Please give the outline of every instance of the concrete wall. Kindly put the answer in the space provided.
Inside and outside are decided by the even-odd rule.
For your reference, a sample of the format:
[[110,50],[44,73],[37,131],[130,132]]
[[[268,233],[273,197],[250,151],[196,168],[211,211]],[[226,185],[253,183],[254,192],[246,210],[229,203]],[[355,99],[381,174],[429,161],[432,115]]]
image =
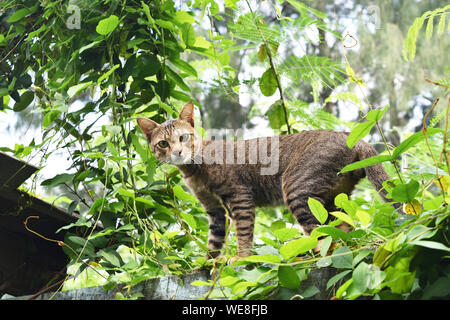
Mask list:
[[[141,293],[143,297],[139,299],[152,300],[195,300],[199,297],[203,297],[208,291],[210,287],[206,286],[192,286],[191,283],[197,280],[206,281],[212,278],[207,270],[188,274],[154,278],[141,282],[135,286],[128,292],[124,285],[119,285],[115,288],[111,290],[104,290],[102,286],[54,293],[46,293],[34,298],[38,300],[111,300],[115,299],[116,293],[119,292],[126,296],[130,296],[137,293]],[[326,285],[329,279],[334,275],[335,269],[329,268],[323,268],[311,271],[307,280],[302,282],[301,289],[304,289],[312,285],[316,286],[320,292],[307,299],[318,300],[326,300],[331,298],[331,293],[326,290]],[[31,296],[11,297],[13,296],[3,296],[2,299],[8,299],[23,300],[30,299]]]

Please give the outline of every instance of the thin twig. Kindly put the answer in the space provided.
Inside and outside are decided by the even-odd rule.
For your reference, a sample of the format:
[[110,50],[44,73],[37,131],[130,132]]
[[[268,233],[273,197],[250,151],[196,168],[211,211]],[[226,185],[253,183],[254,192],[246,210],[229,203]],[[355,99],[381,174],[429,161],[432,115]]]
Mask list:
[[450,173],[450,168],[449,161],[446,148],[447,140],[448,127],[449,121],[450,101],[450,96],[448,99],[448,103],[446,109],[447,109],[446,112],[445,123],[443,143],[443,148],[440,159],[440,162],[442,162],[442,157],[444,157],[447,168],[448,173]]
[[425,78],[425,82],[426,81],[435,85],[440,86],[445,88],[450,89],[450,86],[448,86],[442,83],[432,80],[428,78]]
[[[52,239],[46,237],[33,230],[28,227],[28,221],[30,218],[35,219],[39,219],[39,216],[29,216],[25,219],[24,224],[24,226],[26,230],[30,232],[47,241],[54,242],[58,244],[58,245],[62,247],[64,246],[70,250],[76,255],[77,255],[76,251],[64,242],[64,241]],[[81,262],[85,264],[88,268],[89,267],[106,280],[109,280],[89,264],[81,260]],[[86,240],[85,244],[85,246],[87,242]],[[83,248],[82,252],[84,250],[84,246]]]
[[[384,144],[388,153],[391,158],[390,162],[392,163],[399,179],[402,184],[404,183],[401,173],[398,167],[397,166],[395,159],[392,159],[392,154],[391,152],[385,136],[378,121],[376,121],[376,126],[380,134]],[[351,34],[348,33],[342,38],[343,55],[345,59],[347,66],[351,67],[347,57],[347,56],[344,49],[353,47],[357,45],[357,41]],[[356,83],[362,94],[366,103],[368,106],[371,111],[373,108],[368,99],[367,96],[358,81]],[[344,42],[347,37],[349,37],[353,39],[356,43],[352,46],[346,46]]]
[[[289,123],[288,114],[286,103],[284,97],[284,95],[279,76],[278,75],[275,65],[273,61],[273,57],[271,51],[270,46],[260,29],[257,21],[253,21],[263,41],[266,48],[267,53],[272,72],[277,84],[277,87],[280,95],[280,99],[282,104],[288,134],[291,134],[291,128]],[[248,6],[253,18],[255,18],[255,15],[250,4],[248,0],[246,0],[246,2]]]
[[[440,187],[442,191],[443,197],[443,201],[445,205],[447,204],[445,199],[446,189],[445,191],[439,175],[438,168],[439,170],[438,164],[431,149],[426,133],[427,131],[426,121],[429,115],[433,110],[439,101],[439,98],[437,98],[432,105],[432,106],[426,113],[424,117],[423,122],[422,132],[424,135],[425,141],[429,151],[432,159],[435,165],[436,171],[436,178]],[[445,144],[444,142],[444,146],[445,148]]]

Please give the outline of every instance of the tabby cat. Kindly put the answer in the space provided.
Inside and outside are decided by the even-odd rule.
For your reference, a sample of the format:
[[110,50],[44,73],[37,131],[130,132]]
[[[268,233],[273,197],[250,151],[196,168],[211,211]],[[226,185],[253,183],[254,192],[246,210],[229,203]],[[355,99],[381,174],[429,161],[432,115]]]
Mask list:
[[[207,212],[209,219],[208,249],[210,258],[218,256],[225,240],[226,214],[227,209],[235,224],[238,247],[238,257],[251,256],[254,228],[255,206],[287,205],[307,236],[319,223],[311,213],[308,206],[308,197],[314,198],[322,203],[328,211],[336,211],[333,198],[340,193],[350,194],[359,180],[366,176],[385,200],[386,193],[382,188],[382,182],[390,179],[383,167],[379,164],[338,175],[337,173],[347,164],[377,155],[375,149],[367,143],[361,140],[350,150],[346,144],[347,133],[319,130],[307,131],[276,137],[271,137],[237,141],[219,140],[204,140],[195,133],[194,126],[194,107],[192,103],[186,103],[182,109],[177,119],[168,120],[161,124],[145,118],[138,118],[138,124],[148,139],[152,151],[158,160],[176,165],[182,173],[185,183],[196,196]],[[270,165],[277,170],[269,170]]]

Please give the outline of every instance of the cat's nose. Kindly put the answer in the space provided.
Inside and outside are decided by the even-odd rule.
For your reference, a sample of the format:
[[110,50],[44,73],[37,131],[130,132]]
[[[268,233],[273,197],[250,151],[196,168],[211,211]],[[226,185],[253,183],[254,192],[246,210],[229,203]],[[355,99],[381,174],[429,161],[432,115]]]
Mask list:
[[172,152],[172,156],[179,157],[181,156],[182,151],[180,150],[173,150]]

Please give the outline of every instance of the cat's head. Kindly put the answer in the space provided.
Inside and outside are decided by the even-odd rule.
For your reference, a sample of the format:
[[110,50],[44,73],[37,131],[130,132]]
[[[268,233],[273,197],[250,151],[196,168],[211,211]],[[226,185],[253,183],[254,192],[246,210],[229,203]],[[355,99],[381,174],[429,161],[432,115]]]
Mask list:
[[137,121],[139,126],[146,136],[150,144],[151,149],[155,156],[160,161],[177,165],[193,163],[194,159],[194,147],[197,136],[194,129],[194,107],[191,101],[184,105],[177,119],[171,119],[159,124],[149,119],[139,117]]

